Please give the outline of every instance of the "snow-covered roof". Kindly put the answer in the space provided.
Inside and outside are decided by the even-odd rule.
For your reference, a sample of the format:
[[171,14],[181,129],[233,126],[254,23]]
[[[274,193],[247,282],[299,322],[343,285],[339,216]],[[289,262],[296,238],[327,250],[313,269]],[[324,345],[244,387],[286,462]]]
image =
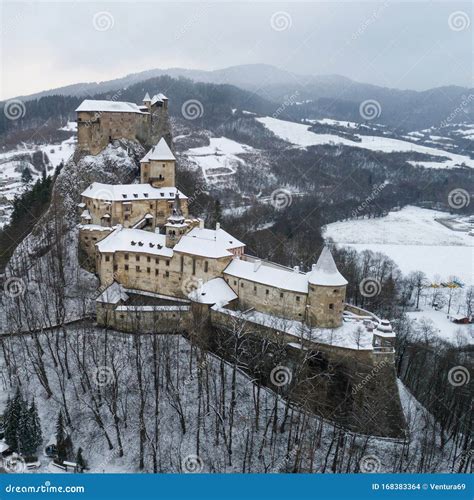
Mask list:
[[309,274],[309,278],[308,279],[310,284],[325,286],[343,286],[348,284],[347,280],[340,274],[330,251],[328,247],[324,247],[318,260]]
[[164,100],[168,100],[168,99],[164,94],[160,93],[154,95],[151,101],[151,105],[153,105],[158,102],[163,102]]
[[148,92],[147,91],[143,99],[143,102],[147,102],[152,100],[151,99]]
[[108,236],[96,244],[97,247],[100,252],[110,253],[119,251],[126,252],[139,252],[167,257],[173,257],[173,250],[166,247],[166,239],[165,235],[137,229],[128,229],[118,226],[116,230]]
[[126,293],[122,285],[114,281],[111,285],[110,285],[97,297],[96,301],[98,302],[112,304],[116,304],[120,301],[127,301],[129,297]]
[[153,160],[158,160],[158,161],[162,160],[167,161],[172,160],[176,160],[176,159],[164,138],[161,138],[159,142],[149,150],[147,154],[142,158],[141,162],[147,162]]
[[262,262],[257,260],[253,261],[235,259],[224,269],[224,274],[266,285],[279,288],[285,290],[304,293],[308,293],[308,280],[307,275],[298,271],[274,264],[266,262]]
[[134,103],[117,101],[97,100],[85,99],[79,106],[76,110],[76,112],[113,112],[132,113],[145,114],[140,109],[138,105]]
[[81,196],[92,198],[96,198],[105,201],[113,200],[114,201],[128,201],[148,199],[152,200],[161,199],[165,199],[170,200],[175,199],[177,192],[180,199],[188,199],[185,195],[174,187],[162,188],[156,188],[148,184],[118,184],[116,185],[93,182],[86,190],[81,193]]
[[240,241],[227,232],[223,229],[219,227],[215,229],[210,229],[195,227],[189,232],[187,236],[194,238],[205,240],[213,241],[217,241],[219,243],[227,250],[238,248],[245,246],[245,244]]
[[214,278],[203,284],[201,280],[197,288],[187,295],[190,300],[204,304],[218,304],[222,306],[238,298],[236,294],[222,278]]
[[223,244],[215,240],[198,239],[188,235],[183,235],[179,241],[174,247],[174,250],[178,252],[210,258],[218,258],[232,256],[233,254],[227,250]]
[[9,449],[9,445],[4,441],[0,441],[0,453],[2,453]]
[[88,220],[91,220],[91,216],[89,210],[85,209],[81,214],[81,218]]

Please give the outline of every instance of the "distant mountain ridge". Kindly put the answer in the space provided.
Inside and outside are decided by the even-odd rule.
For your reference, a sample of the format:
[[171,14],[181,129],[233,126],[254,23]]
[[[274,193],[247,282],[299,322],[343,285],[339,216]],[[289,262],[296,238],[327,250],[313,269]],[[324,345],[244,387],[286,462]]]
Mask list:
[[266,64],[248,64],[209,71],[180,68],[154,69],[128,75],[124,77],[108,81],[95,83],[80,83],[19,97],[26,102],[44,97],[58,95],[80,98],[91,97],[121,91],[119,99],[124,99],[128,89],[152,79],[167,77],[179,80],[186,79],[199,83],[218,85],[227,84],[253,93],[266,101],[276,103],[275,110],[281,105],[295,120],[325,118],[362,122],[366,120],[360,113],[360,105],[365,101],[377,101],[380,111],[374,121],[391,127],[409,131],[438,126],[447,120],[453,123],[469,122],[474,124],[474,89],[454,86],[442,87],[421,91],[393,89],[354,81],[339,75],[300,75]]

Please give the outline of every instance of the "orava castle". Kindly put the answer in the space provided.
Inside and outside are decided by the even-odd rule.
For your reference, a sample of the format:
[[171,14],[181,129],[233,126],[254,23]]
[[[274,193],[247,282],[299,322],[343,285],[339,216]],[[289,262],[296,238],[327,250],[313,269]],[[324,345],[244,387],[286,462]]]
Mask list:
[[[80,205],[80,250],[88,255],[101,284],[97,301],[97,324],[125,331],[156,332],[184,331],[197,314],[214,325],[231,327],[238,319],[251,324],[264,333],[283,340],[295,348],[319,348],[334,354],[352,352],[371,360],[392,359],[394,334],[389,323],[369,312],[345,303],[347,281],[338,270],[328,247],[324,248],[310,272],[302,272],[298,267],[289,268],[246,253],[244,244],[218,224],[213,228],[205,228],[203,221],[188,214],[188,197],[176,188],[176,159],[165,137],[161,137],[140,161],[140,183],[113,185],[94,182],[83,192]],[[123,138],[149,142],[167,119],[167,98],[160,93],[151,98],[147,93],[141,106],[132,103],[86,100],[77,108],[78,134],[78,148],[86,154],[96,155],[114,140]]]

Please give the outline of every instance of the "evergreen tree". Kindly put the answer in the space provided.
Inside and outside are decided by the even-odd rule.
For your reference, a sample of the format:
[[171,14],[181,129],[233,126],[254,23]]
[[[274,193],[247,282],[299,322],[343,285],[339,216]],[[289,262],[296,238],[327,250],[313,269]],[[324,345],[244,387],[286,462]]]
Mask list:
[[19,451],[23,438],[22,434],[24,430],[23,426],[24,422],[22,416],[22,412],[24,409],[24,402],[19,388],[18,386],[13,399],[8,399],[7,406],[4,416],[5,430],[5,441],[13,451]]
[[58,417],[56,427],[56,440],[57,456],[58,462],[62,463],[63,461],[67,459],[65,442],[66,434],[65,436],[64,422],[63,418],[62,411],[60,411]]
[[35,452],[42,443],[43,439],[41,425],[36,405],[33,398],[31,405],[29,409],[29,423],[31,431],[31,435],[32,449],[33,447],[32,453]]
[[81,447],[79,447],[77,451],[76,457],[75,461],[77,465],[80,472],[82,472],[87,467],[87,463],[84,458],[82,453],[83,451]]
[[30,170],[27,166],[22,172],[21,179],[24,184],[27,184],[32,181],[33,178]]

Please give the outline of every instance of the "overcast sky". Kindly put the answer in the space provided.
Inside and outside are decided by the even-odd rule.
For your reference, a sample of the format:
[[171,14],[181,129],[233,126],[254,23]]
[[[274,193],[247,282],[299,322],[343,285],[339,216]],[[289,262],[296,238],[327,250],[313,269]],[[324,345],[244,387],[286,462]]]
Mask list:
[[473,69],[471,52],[473,15],[471,2],[390,2],[323,2],[315,1],[284,3],[263,1],[204,3],[198,2],[160,1],[138,2],[78,2],[8,2],[2,1],[1,26],[2,77],[0,95],[2,99],[79,82],[107,80],[146,69],[176,67],[212,69],[247,63],[268,63],[302,74],[340,74],[356,80],[385,86],[420,90],[447,84],[472,86]]

